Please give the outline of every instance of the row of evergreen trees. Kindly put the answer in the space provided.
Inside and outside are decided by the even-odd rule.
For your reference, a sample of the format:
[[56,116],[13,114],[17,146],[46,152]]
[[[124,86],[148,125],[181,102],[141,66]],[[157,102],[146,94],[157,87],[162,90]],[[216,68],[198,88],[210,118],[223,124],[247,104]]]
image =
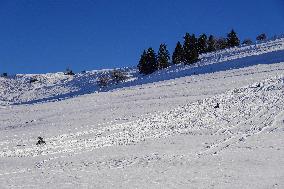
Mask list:
[[140,59],[138,66],[139,72],[145,74],[150,74],[158,70],[166,68],[170,65],[170,54],[167,48],[166,44],[162,43],[160,46],[158,53],[158,55],[157,56],[153,48],[149,47],[147,51],[145,49],[143,52]]
[[189,33],[185,33],[183,45],[179,42],[178,42],[172,55],[172,59],[170,59],[170,54],[167,48],[166,44],[162,43],[159,48],[157,56],[154,49],[150,47],[146,50],[144,50],[141,56],[138,66],[139,72],[143,74],[150,74],[156,71],[156,70],[160,70],[166,68],[170,65],[170,60],[174,64],[178,64],[182,63],[187,64],[192,64],[198,61],[199,54],[210,52],[231,47],[240,46],[240,41],[235,31],[233,29],[227,36],[227,38],[221,38],[217,39],[211,34],[208,38],[206,34],[201,35],[197,38],[194,34],[190,35]]

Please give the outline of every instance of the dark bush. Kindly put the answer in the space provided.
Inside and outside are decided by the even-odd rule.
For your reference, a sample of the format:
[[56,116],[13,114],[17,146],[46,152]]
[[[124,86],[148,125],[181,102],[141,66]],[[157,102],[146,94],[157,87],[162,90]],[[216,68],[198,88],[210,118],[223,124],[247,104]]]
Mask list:
[[124,81],[128,78],[125,72],[124,72],[120,70],[115,70],[111,72],[111,78],[115,83],[119,83]]
[[266,40],[267,38],[266,34],[265,33],[261,33],[263,34],[258,35],[256,39],[258,42],[261,42]]
[[244,45],[252,45],[253,44],[252,40],[248,39],[246,39],[241,43]]
[[97,84],[101,87],[106,87],[110,84],[111,78],[107,75],[102,75],[100,76],[99,76],[97,80]]
[[75,75],[73,71],[72,70],[68,68],[67,70],[66,68],[66,72],[63,74],[68,75]]
[[31,78],[30,81],[30,83],[33,83],[38,81],[38,79],[36,78]]
[[4,73],[3,72],[2,77],[7,77],[8,75],[8,73]]

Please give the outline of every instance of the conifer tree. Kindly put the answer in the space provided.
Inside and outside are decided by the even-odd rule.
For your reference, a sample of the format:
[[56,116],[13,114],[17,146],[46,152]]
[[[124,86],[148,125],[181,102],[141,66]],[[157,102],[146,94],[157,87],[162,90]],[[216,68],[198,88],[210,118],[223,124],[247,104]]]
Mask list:
[[139,73],[143,74],[147,74],[147,54],[145,50],[144,50],[140,58],[139,63],[137,67],[138,67]]
[[228,48],[229,46],[226,38],[221,37],[217,39],[216,42],[216,50],[220,50]]
[[150,47],[151,48],[148,48],[146,57],[148,68],[148,73],[146,74],[150,74],[156,71],[157,69],[157,60],[156,55],[154,49]]
[[168,52],[166,44],[162,43],[159,48],[157,60],[157,69],[163,69],[169,67],[170,57],[169,50]]
[[208,47],[207,40],[207,35],[205,34],[203,34],[199,36],[197,44],[197,49],[199,54],[204,53],[207,51]]
[[144,50],[142,54],[138,65],[139,73],[146,74],[144,75],[150,74],[156,71],[157,69],[157,64],[156,55],[153,48],[149,47],[147,51]]
[[186,64],[191,64],[195,62],[197,62],[198,58],[197,44],[197,40],[194,34],[192,35],[191,35],[188,33],[187,32],[184,38],[184,43],[183,47],[184,51],[184,60]]
[[191,52],[192,56],[192,63],[199,61],[198,60],[199,54],[197,48],[197,37],[196,39],[195,34],[192,34],[192,44],[191,49],[192,47],[192,54]]
[[190,61],[191,59],[191,50],[190,52],[191,48],[191,37],[189,33],[186,33],[184,37],[184,42],[183,46],[184,54],[184,60],[187,65]]
[[238,37],[237,36],[236,32],[234,30],[230,30],[232,31],[227,35],[227,43],[228,47],[233,47],[238,46],[240,45],[240,41]]
[[176,46],[172,56],[172,60],[173,64],[179,64],[184,62],[184,53],[183,48],[180,42],[178,41],[177,45]]
[[207,52],[212,52],[216,50],[216,41],[213,35],[210,35],[208,39],[208,45]]

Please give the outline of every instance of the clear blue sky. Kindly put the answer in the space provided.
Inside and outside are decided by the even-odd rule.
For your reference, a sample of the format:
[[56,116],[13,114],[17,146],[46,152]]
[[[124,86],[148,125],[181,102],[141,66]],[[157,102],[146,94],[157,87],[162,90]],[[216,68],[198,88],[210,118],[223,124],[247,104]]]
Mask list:
[[151,0],[0,0],[0,72],[17,73],[40,73],[64,71],[68,66],[76,72],[84,70],[130,66],[136,65],[143,50],[151,46],[157,49],[161,42],[167,43],[171,52],[178,40],[181,40],[185,32],[198,34],[202,33],[213,34],[217,36],[225,36],[230,29],[234,28],[242,40],[248,37],[254,39],[257,34],[264,32],[271,36],[284,33],[284,0],[278,0]]

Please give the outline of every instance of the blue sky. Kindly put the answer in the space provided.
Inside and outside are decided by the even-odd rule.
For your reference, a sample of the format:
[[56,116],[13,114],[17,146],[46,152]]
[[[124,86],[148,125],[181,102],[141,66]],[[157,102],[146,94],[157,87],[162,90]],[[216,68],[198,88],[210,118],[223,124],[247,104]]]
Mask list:
[[235,1],[223,0],[143,0],[0,0],[0,72],[17,73],[41,73],[63,71],[68,67],[77,72],[84,70],[111,68],[136,65],[143,50],[151,46],[157,50],[161,42],[166,43],[171,51],[178,40],[181,40],[186,31],[198,35],[202,33],[213,34],[217,36],[225,36],[233,27],[241,39],[248,38],[254,39],[257,34],[264,32],[271,36],[278,34],[284,34],[284,0],[239,0]]

